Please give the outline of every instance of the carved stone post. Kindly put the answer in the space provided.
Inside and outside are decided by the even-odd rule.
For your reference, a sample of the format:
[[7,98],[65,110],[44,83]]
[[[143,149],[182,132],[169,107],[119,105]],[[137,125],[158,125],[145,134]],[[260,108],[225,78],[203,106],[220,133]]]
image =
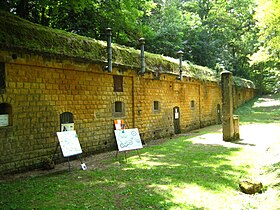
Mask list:
[[223,132],[223,140],[226,141],[231,141],[235,140],[234,135],[233,113],[233,105],[232,86],[232,73],[228,71],[224,71],[221,73],[222,87],[222,114],[223,118],[222,122]]

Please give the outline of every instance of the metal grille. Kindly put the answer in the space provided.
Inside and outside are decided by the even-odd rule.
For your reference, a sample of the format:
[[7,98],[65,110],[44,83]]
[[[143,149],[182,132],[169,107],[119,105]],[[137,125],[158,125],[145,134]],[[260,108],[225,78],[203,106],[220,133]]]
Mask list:
[[115,75],[113,76],[114,82],[114,92],[123,92],[123,76]]
[[3,90],[5,90],[6,86],[5,71],[5,63],[1,62],[0,62],[0,91]]

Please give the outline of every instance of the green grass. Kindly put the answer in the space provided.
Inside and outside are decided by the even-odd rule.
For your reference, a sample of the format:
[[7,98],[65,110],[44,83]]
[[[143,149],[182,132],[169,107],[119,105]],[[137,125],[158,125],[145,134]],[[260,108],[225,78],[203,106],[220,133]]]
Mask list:
[[276,94],[278,95],[269,95],[251,100],[251,101],[236,110],[235,114],[239,115],[240,117],[240,121],[242,124],[253,123],[280,123],[280,94]]
[[[257,209],[260,203],[254,201],[252,197],[240,193],[238,185],[240,178],[251,176],[255,168],[254,161],[255,155],[254,150],[246,149],[238,144],[211,144],[197,143],[197,138],[207,142],[208,138],[204,139],[205,129],[171,139],[160,145],[147,147],[139,151],[141,155],[141,160],[135,151],[129,152],[127,161],[124,160],[124,154],[120,153],[117,158],[106,158],[101,162],[101,166],[84,171],[75,169],[71,172],[67,170],[42,176],[35,176],[18,179],[0,181],[0,203],[1,209]],[[261,116],[261,122],[271,121],[270,116],[265,114],[258,114],[263,111],[253,107],[256,99],[237,111],[243,114],[242,122],[247,123],[253,120],[258,122],[255,116]],[[217,135],[217,130],[210,126],[208,135]]]
[[[141,150],[141,160],[131,152],[127,162],[125,162],[120,158],[121,164],[115,164],[119,159],[108,159],[103,163],[111,166],[109,167],[84,171],[75,170],[70,173],[66,171],[59,173],[41,177],[36,177],[13,181],[4,181],[0,183],[1,190],[0,205],[5,209],[77,209],[167,209],[175,208],[184,209],[188,209],[201,208],[208,205],[207,200],[218,201],[226,200],[229,193],[234,195],[238,189],[238,180],[241,176],[246,175],[248,170],[247,166],[237,164],[233,166],[233,159],[238,153],[240,149],[220,146],[193,144],[187,137],[180,137],[160,145],[147,148]],[[192,199],[190,196],[196,196]]]

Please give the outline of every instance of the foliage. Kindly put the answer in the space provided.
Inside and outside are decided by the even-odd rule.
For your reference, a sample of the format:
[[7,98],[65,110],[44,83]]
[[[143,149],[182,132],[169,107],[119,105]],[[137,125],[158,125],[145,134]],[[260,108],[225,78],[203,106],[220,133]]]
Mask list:
[[[61,30],[53,29],[34,24],[10,14],[0,11],[0,19],[3,24],[0,25],[0,48],[11,49],[30,52],[34,51],[40,54],[47,54],[48,56],[65,57],[71,57],[88,61],[93,61],[106,64],[107,60],[106,52],[107,46],[105,42],[81,36],[71,33],[67,33]],[[145,55],[145,59],[147,71],[163,73],[170,73],[179,74],[179,64],[178,59],[146,52]],[[115,65],[126,66],[137,69],[139,68],[140,64],[139,56],[140,52],[134,48],[124,47],[117,44],[113,44],[113,61]],[[212,69],[193,64],[190,62],[183,62],[182,64],[183,76],[190,77],[205,81],[219,81],[219,72],[213,71]],[[247,83],[245,79],[239,79],[240,81],[244,80],[244,82],[239,82],[237,85],[241,87],[248,87]]]
[[151,16],[146,18],[144,24],[148,25],[152,29],[152,33],[149,34],[149,36],[145,36],[147,41],[147,45],[146,49],[149,51],[173,57],[177,57],[176,53],[182,48],[183,34],[184,20],[183,13],[178,6],[178,2],[172,0],[168,0],[164,1],[158,0],[160,1],[156,1],[156,8],[153,9]]
[[238,87],[242,87],[255,89],[256,88],[254,83],[252,81],[244,79],[244,78],[237,77],[233,77],[233,81],[234,85],[236,85]]
[[260,30],[259,37],[259,41],[262,46],[251,58],[251,65],[253,70],[251,73],[251,77],[255,82],[259,88],[262,93],[275,93],[280,92],[280,35],[280,9],[278,0],[270,0],[268,1],[260,0],[257,9],[256,18],[258,22]]
[[111,0],[102,0],[98,1],[90,0],[77,0],[79,1],[71,0],[54,1],[48,0],[10,0],[8,1],[1,1],[0,6],[7,11],[11,11],[21,17],[33,22],[74,33],[81,35],[103,40],[106,38],[105,29],[109,27],[113,28],[114,38],[117,43],[132,46],[137,46],[137,41],[142,35],[141,18],[150,14],[150,10],[155,6],[151,0],[117,0],[119,1]]
[[232,71],[234,75],[240,76],[248,78],[247,72],[249,69],[249,65],[247,56],[256,51],[255,44],[257,40],[255,34],[257,30],[253,18],[254,11],[253,6],[253,1],[228,1],[218,1],[206,0],[202,1],[193,0],[185,3],[184,7],[189,11],[195,12],[199,18],[199,25],[192,29],[187,28],[188,35],[185,42],[186,51],[189,51],[189,59],[193,59],[196,63],[214,68],[218,66],[222,66],[227,70]]
[[[30,23],[8,13],[0,12],[0,18],[2,23],[5,23],[0,26],[1,31],[0,36],[0,43],[2,47],[9,48],[20,48],[21,50],[31,51],[35,51],[39,53],[44,53],[50,55],[74,57],[81,59],[91,60],[99,62],[106,62],[106,50],[107,46],[105,42],[81,36],[71,33],[67,33],[60,30],[51,29]],[[139,51],[132,48],[121,46],[117,44],[113,44],[113,62],[117,65],[129,66],[133,68],[139,68]],[[147,70],[165,72],[179,72],[178,60],[150,53],[145,53]],[[200,76],[196,74],[197,71],[195,67],[191,72],[188,64],[184,62],[183,67],[186,76],[191,76],[200,79]],[[212,70],[207,70],[213,74]],[[202,74],[201,76],[204,80],[203,75]]]
[[0,6],[7,11],[11,11],[19,16],[36,23],[64,30],[100,40],[105,40],[105,29],[109,27],[113,28],[113,41],[119,44],[135,47],[138,45],[138,39],[143,36],[146,38],[146,49],[150,52],[175,57],[178,50],[185,50],[184,58],[198,65],[214,68],[223,66],[226,69],[232,71],[235,75],[249,78],[250,67],[248,63],[248,56],[256,51],[257,29],[253,18],[255,5],[253,0],[226,1],[222,0],[134,0],[80,0],[76,1],[72,0],[53,1],[47,0],[7,0],[1,2]]

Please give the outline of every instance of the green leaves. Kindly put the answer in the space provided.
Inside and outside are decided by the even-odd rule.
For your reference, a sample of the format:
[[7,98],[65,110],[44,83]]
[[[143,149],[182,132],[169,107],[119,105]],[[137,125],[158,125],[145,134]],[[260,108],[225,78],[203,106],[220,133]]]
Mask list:
[[235,76],[240,76],[249,79],[256,79],[255,72],[249,62],[249,57],[256,52],[260,46],[264,46],[266,53],[270,55],[268,63],[274,62],[274,68],[279,68],[280,50],[280,9],[278,0],[259,0],[257,6],[255,0],[241,0],[235,1],[213,0],[101,0],[62,0],[58,1],[44,0],[7,0],[0,3],[1,8],[12,12],[33,22],[101,40],[106,40],[106,28],[110,26],[113,30],[113,42],[120,44],[137,48],[139,47],[138,39],[143,36],[146,40],[145,49],[150,52],[177,58],[176,51],[184,50],[184,59],[199,65],[214,69],[220,65],[226,69],[232,71]]

